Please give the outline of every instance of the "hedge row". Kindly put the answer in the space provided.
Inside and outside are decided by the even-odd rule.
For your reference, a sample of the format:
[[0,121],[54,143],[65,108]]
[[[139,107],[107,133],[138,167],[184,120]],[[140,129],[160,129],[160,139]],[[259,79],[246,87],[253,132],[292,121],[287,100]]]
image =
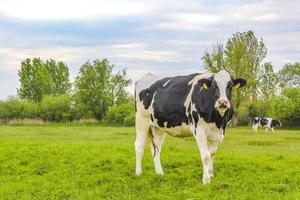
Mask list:
[[[40,103],[33,102],[21,100],[16,98],[12,98],[5,101],[0,101],[0,118],[2,122],[7,123],[12,120],[33,119],[37,119],[45,121],[54,122],[69,122],[82,119],[92,117],[88,111],[83,110],[81,106],[75,104],[71,97],[63,95],[55,97],[49,96],[45,96]],[[134,104],[131,102],[129,102],[124,104],[118,105],[110,108],[106,114],[102,122],[109,124],[114,124],[130,126],[134,125],[135,118],[134,111]]]

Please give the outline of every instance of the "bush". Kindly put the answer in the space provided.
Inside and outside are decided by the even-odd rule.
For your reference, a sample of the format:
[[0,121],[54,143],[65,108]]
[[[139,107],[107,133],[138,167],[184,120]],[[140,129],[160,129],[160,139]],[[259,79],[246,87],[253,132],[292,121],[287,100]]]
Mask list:
[[70,119],[70,106],[71,102],[70,101],[70,97],[63,95],[55,97],[48,96],[44,96],[41,103],[41,116],[43,120],[48,121],[56,121],[54,122],[69,121]]
[[0,102],[0,118],[5,120],[18,119],[30,118],[30,119],[34,118],[38,118],[40,113],[39,106],[39,104],[37,103],[25,101],[23,101],[17,98],[9,98],[8,100]]
[[130,102],[130,103],[121,104],[116,106],[110,107],[110,108],[104,118],[104,122],[110,124],[124,125],[129,126],[134,125],[134,118],[135,114],[134,107],[133,103]]
[[280,119],[285,123],[283,124],[292,125],[298,125],[299,127],[300,121],[300,88],[286,88],[282,91],[281,95],[275,98],[272,103],[272,117],[275,118]]
[[40,118],[41,112],[40,108],[40,104],[35,102],[27,101],[23,101],[22,104],[23,107],[22,112],[22,120],[23,118],[32,119],[36,119]]
[[131,112],[129,115],[124,118],[124,125],[127,126],[134,126],[135,124],[135,112]]

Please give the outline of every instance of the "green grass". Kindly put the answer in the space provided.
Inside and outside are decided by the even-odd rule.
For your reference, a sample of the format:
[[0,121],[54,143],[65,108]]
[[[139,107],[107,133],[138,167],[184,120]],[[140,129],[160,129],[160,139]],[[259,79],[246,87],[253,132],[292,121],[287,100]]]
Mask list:
[[258,134],[253,133],[249,127],[239,128],[228,128],[224,142],[220,146],[215,158],[215,177],[211,183],[207,185],[201,184],[202,170],[199,153],[194,138],[179,138],[167,137],[161,155],[165,176],[155,175],[149,146],[147,146],[143,161],[143,173],[141,177],[135,177],[134,172],[135,158],[133,145],[135,138],[134,128],[113,127],[45,125],[44,126],[0,126],[0,199],[7,199],[135,199],[245,199],[300,199],[300,130],[279,130],[274,134],[270,132],[266,135],[261,128]]

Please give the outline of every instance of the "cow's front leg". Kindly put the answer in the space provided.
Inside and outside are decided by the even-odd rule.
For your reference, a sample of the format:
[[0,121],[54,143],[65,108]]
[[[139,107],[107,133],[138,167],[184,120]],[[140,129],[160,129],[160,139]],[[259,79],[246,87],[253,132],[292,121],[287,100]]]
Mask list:
[[209,174],[210,178],[213,178],[214,177],[213,170],[213,164],[214,154],[216,153],[217,149],[217,144],[213,143],[209,143],[209,150],[211,157],[211,161],[209,167]]
[[212,161],[208,146],[206,132],[205,134],[205,129],[201,127],[202,128],[198,127],[200,128],[196,128],[194,136],[195,136],[198,146],[200,152],[201,158],[203,165],[203,176],[202,180],[203,184],[209,183],[211,178],[209,174],[211,163]]

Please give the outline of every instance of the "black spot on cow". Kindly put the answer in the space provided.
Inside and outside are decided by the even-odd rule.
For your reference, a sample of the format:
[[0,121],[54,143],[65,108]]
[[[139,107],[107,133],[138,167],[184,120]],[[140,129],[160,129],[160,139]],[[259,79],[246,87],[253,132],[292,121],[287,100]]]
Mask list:
[[188,116],[189,123],[192,123],[193,118],[192,117],[191,113],[189,113]]
[[154,122],[153,116],[154,115],[150,114],[151,121]]
[[268,124],[268,119],[264,118],[261,118],[260,121],[261,126],[264,126]]

